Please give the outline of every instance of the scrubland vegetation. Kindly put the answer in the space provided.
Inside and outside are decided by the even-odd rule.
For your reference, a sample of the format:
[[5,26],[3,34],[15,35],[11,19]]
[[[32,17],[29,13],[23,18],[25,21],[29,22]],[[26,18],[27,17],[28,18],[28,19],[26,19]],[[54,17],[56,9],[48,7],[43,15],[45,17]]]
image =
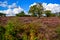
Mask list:
[[28,23],[23,23],[20,19],[19,21],[18,17],[14,17],[16,18],[10,18],[12,19],[8,20],[7,24],[4,26],[0,25],[0,40],[60,40],[60,25],[58,25],[55,27],[50,27],[47,25],[40,22],[39,20]]

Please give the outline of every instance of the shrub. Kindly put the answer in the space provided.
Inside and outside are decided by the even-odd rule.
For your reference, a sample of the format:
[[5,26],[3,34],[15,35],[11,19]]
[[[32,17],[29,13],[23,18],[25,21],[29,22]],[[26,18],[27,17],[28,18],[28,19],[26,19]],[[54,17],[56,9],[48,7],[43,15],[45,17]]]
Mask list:
[[21,13],[16,14],[16,16],[21,17],[25,16],[25,15],[24,11],[19,12]]
[[60,40],[60,25],[59,25],[56,30],[57,34],[57,39]]
[[[5,28],[6,29],[6,32],[5,32],[5,38],[7,40],[9,39],[9,40],[14,40],[15,39],[15,40],[28,40],[28,39],[33,40],[36,39],[35,34],[36,31],[35,31],[35,26],[38,26],[36,24],[33,23],[31,23],[27,25],[27,24],[22,23],[20,20],[18,20],[18,17],[9,20]],[[30,36],[32,36],[30,37]],[[33,37],[33,38],[32,38]],[[31,38],[32,38],[32,39]]]
[[1,26],[0,27],[0,40],[4,40],[4,38],[5,28]]

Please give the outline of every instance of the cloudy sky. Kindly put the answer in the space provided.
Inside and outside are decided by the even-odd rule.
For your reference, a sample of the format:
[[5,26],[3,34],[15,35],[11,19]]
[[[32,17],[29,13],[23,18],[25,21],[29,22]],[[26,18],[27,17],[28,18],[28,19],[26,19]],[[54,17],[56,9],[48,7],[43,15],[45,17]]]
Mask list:
[[47,10],[51,10],[53,13],[60,12],[60,0],[0,0],[0,12],[6,13],[8,15],[6,16],[11,16],[16,14],[22,11],[24,11],[27,15],[28,9],[29,11],[29,6],[32,6],[36,4],[36,1],[38,3],[42,3],[42,4],[46,11]]

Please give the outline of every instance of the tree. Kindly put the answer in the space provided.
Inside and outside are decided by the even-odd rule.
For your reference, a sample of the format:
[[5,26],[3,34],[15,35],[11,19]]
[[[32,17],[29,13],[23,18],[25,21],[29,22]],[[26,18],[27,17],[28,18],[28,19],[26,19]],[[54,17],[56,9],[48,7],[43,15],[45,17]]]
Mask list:
[[59,18],[60,16],[60,11],[59,13]]
[[30,14],[31,12],[32,16],[36,16],[41,17],[43,12],[43,7],[41,3],[36,3],[36,5],[31,6],[29,12]]
[[0,16],[6,16],[6,14],[2,13],[0,13]]
[[57,16],[55,14],[51,13],[51,11],[50,10],[46,10],[45,13],[47,17],[52,17]]
[[56,16],[60,17],[60,12],[59,12],[55,14],[58,15]]
[[21,13],[16,14],[16,16],[23,17],[21,16],[25,16],[25,15],[24,11],[19,12]]

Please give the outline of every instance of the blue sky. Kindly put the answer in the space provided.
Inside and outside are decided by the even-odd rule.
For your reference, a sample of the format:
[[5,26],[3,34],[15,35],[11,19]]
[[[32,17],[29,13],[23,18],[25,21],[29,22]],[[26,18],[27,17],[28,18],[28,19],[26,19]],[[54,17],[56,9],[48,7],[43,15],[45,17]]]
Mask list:
[[[42,2],[47,3],[55,3],[60,4],[60,0],[0,0],[1,1],[3,2],[6,1],[9,3],[7,4],[17,3],[17,5],[18,5],[22,8],[27,11],[29,9],[29,5],[30,5],[35,2],[39,2],[44,3]],[[0,10],[3,10],[4,8],[0,7]],[[5,9],[6,9],[7,8],[5,8]]]
[[[39,3],[45,3],[50,4],[48,3],[56,4],[60,4],[60,0],[0,0],[0,4],[2,4],[5,2],[7,5],[12,5],[14,2],[16,6],[19,6],[23,9],[25,9],[23,10],[27,12],[29,10],[29,6],[34,3],[36,2]],[[3,7],[0,5],[0,10],[7,10],[8,8],[7,7]]]

